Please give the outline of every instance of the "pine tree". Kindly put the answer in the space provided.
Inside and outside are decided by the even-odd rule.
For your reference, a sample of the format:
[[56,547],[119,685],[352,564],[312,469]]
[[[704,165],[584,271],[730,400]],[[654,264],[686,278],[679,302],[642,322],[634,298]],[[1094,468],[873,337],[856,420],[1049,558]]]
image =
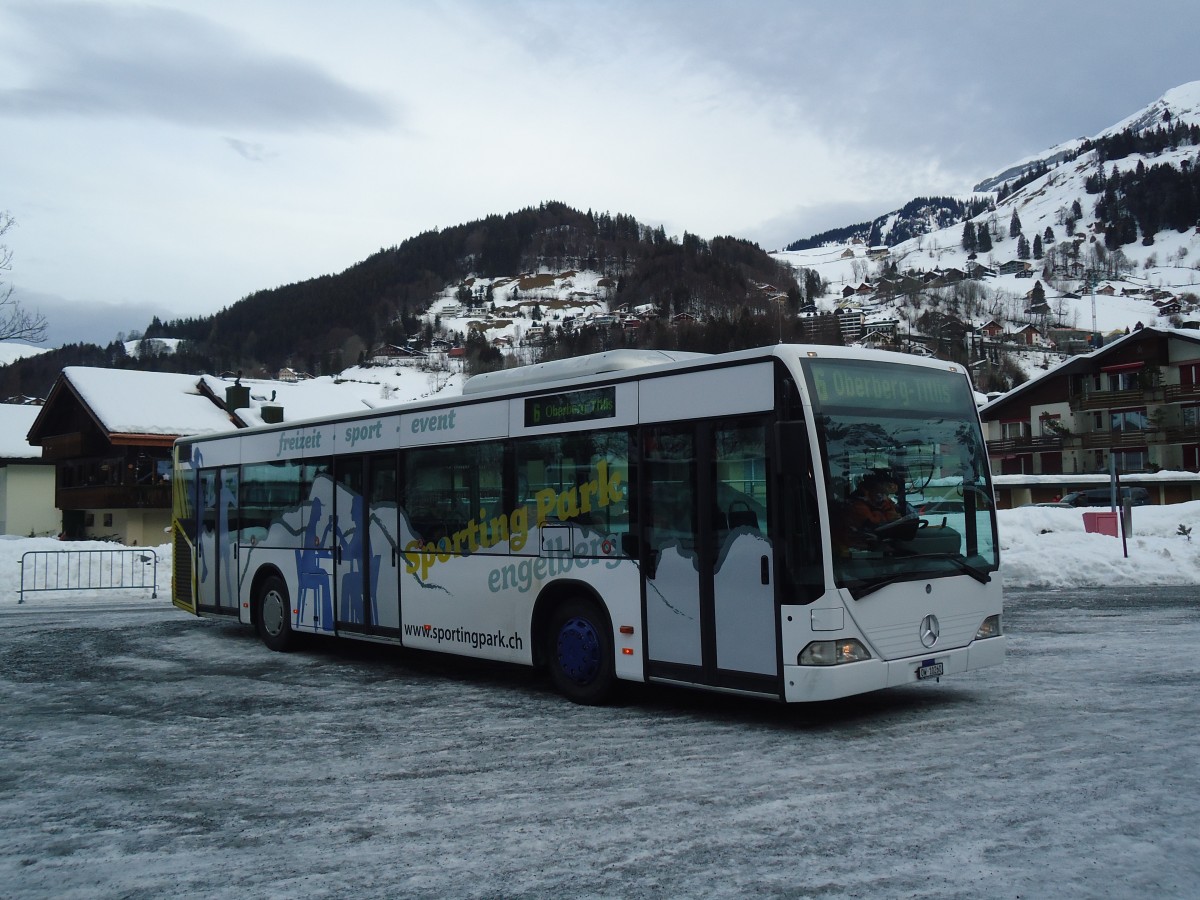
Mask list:
[[992,251],[992,243],[990,229],[986,223],[982,223],[977,231],[977,251],[986,253]]
[[1017,255],[1019,259],[1026,260],[1030,258],[1030,249],[1028,241],[1023,234],[1019,234],[1017,241]]
[[1048,247],[1053,245],[1055,240],[1053,229],[1049,226],[1047,226],[1042,236],[1044,246]]
[[1037,260],[1041,260],[1043,257],[1043,246],[1042,237],[1039,235],[1035,235],[1032,247],[1033,257]]
[[1018,213],[1014,208],[1010,221],[1009,230],[1009,237],[1014,238],[1021,234],[1022,228]]
[[976,232],[973,221],[967,220],[964,225],[962,240],[962,247],[969,252],[973,252],[978,250]]

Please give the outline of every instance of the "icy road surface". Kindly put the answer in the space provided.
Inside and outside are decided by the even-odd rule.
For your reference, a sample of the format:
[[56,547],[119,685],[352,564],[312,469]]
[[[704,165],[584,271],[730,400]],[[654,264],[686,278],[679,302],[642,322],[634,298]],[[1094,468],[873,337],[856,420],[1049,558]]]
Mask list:
[[581,708],[562,701],[531,672],[348,644],[288,655],[270,653],[243,627],[191,618],[159,600],[0,608],[0,895],[7,897],[805,897],[1192,897],[1200,895],[1200,606],[1194,588],[1009,592],[1009,658],[1002,668],[843,702],[799,708],[677,690],[634,686],[609,708]]

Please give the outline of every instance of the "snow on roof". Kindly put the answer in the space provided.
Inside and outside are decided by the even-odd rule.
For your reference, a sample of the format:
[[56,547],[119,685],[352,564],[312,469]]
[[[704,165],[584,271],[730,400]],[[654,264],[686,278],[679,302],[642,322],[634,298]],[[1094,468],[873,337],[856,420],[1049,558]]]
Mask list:
[[42,407],[35,405],[11,404],[0,404],[0,459],[36,459],[42,456],[41,446],[33,446],[28,443],[26,437]]
[[200,377],[194,375],[89,367],[65,367],[62,374],[109,433],[130,434],[178,435],[224,431],[232,427],[228,414],[198,390]]
[[[454,396],[461,392],[462,376],[443,371],[433,372],[403,367],[352,367],[335,376],[321,376],[298,382],[288,382],[241,377],[241,384],[250,388],[250,408],[237,410],[236,415],[248,425],[262,424],[261,407],[272,405],[282,407],[285,421],[345,414],[411,402],[437,395]],[[224,399],[226,389],[235,383],[232,377],[202,376],[216,397]]]
[[[176,435],[211,434],[236,428],[229,414],[201,390],[202,384],[220,403],[225,401],[227,388],[235,384],[236,378],[88,367],[66,367],[62,374],[107,431],[117,434]],[[250,407],[237,409],[236,415],[247,425],[262,425],[261,410],[266,404],[283,407],[285,422],[354,412],[411,402],[437,394],[456,395],[461,391],[462,376],[449,373],[378,367],[349,369],[337,376],[325,376],[294,383],[263,379],[239,378],[242,385],[250,389]],[[30,406],[29,422],[18,429],[23,442],[40,408]]]

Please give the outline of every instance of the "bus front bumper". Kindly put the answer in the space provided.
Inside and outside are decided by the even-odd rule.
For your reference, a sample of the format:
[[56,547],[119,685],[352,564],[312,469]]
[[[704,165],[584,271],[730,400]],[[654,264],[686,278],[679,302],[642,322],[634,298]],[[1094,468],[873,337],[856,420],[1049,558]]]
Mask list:
[[788,702],[810,702],[836,699],[925,680],[936,681],[938,676],[920,678],[919,672],[928,666],[940,664],[942,677],[1000,664],[1004,659],[1006,639],[1000,636],[974,641],[965,647],[935,652],[919,656],[887,661],[874,659],[834,666],[784,666],[784,699]]

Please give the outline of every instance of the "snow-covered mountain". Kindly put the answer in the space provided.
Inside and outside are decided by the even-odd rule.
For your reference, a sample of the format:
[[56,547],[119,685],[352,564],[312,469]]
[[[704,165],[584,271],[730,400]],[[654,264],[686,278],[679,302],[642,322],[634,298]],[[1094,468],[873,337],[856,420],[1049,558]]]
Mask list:
[[46,352],[47,348],[38,347],[15,341],[0,341],[0,366],[7,365],[17,360]]
[[[1088,191],[1123,174],[1141,174],[1163,164],[1184,175],[1200,172],[1200,80],[1175,88],[1153,103],[1090,139],[1074,139],[1014,164],[981,181],[974,199],[979,211],[968,219],[971,232],[981,238],[973,249],[964,246],[968,226],[962,219],[884,248],[854,241],[775,255],[795,268],[815,270],[828,285],[825,296],[816,301],[818,313],[861,309],[865,334],[872,331],[872,324],[895,321],[898,334],[927,339],[931,321],[942,327],[948,318],[977,329],[993,319],[1001,331],[1034,343],[1012,358],[1016,369],[1042,368],[1098,331],[1101,336],[1143,324],[1180,325],[1200,317],[1200,219],[1181,230],[1165,228],[1148,235],[1135,228],[1136,240],[1121,244],[1098,212],[1103,193]],[[965,355],[984,353],[977,335],[958,333]],[[1114,195],[1114,202],[1133,204],[1135,199]],[[1003,347],[998,335],[987,342]],[[1172,128],[1173,140],[1160,140]],[[917,210],[928,223],[927,211]]]

